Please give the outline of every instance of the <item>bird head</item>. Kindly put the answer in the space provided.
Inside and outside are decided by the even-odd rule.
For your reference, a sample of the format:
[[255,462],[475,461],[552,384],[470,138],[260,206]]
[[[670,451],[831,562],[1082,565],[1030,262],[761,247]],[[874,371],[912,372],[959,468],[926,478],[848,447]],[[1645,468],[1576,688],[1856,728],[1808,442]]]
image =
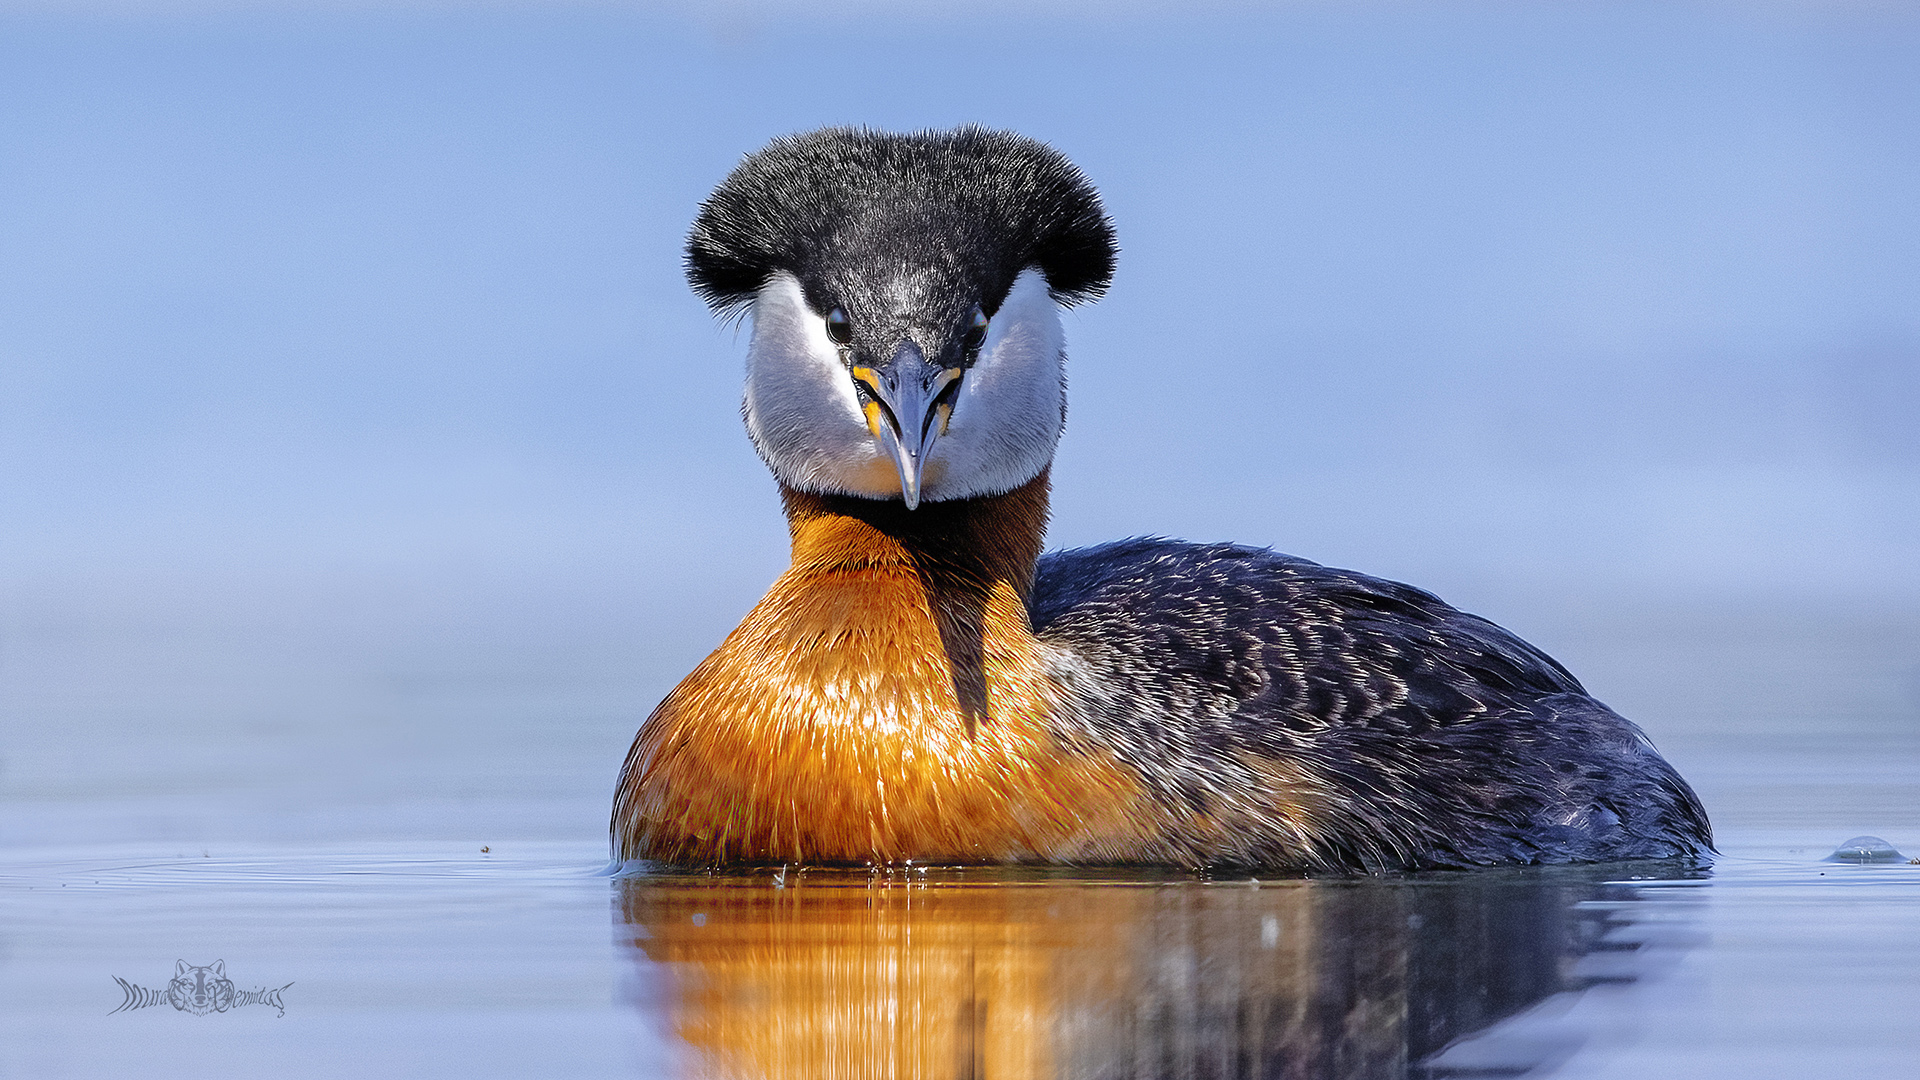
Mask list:
[[718,311],[747,313],[753,321],[743,413],[757,451],[779,479],[795,490],[918,503],[1000,494],[1030,482],[1050,463],[1064,423],[1064,344],[1059,309],[1101,295],[1111,279],[1115,250],[1112,228],[1089,181],[1057,151],[1017,134],[972,128],[902,135],[836,127],[782,138],[744,159],[704,203],[687,242],[687,272],[692,286]]

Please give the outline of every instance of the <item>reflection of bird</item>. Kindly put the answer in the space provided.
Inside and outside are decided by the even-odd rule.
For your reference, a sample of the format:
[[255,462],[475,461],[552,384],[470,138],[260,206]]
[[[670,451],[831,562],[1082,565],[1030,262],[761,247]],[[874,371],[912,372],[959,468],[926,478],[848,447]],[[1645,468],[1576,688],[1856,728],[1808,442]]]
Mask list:
[[[1635,890],[1605,886],[1617,867],[1535,869],[1365,884],[1301,881],[1220,887],[1153,870],[1090,871],[1067,879],[986,870],[903,872],[791,871],[782,890],[759,875],[639,875],[620,882],[615,900],[646,996],[645,1008],[664,1015],[699,1063],[688,1075],[751,1076],[765,1080],[903,1077],[944,1078],[1369,1078],[1492,1073],[1489,1069],[1444,1070],[1414,1064],[1465,1036],[1592,978],[1583,955],[1610,947],[1649,916]],[[1536,1031],[1534,1039],[1504,1042],[1503,1076],[1550,1063],[1562,1044]],[[1632,983],[1650,954],[1609,954],[1609,981]],[[980,887],[982,878],[1023,887]]]
[[1710,845],[1708,823],[1696,797],[1632,725],[1595,700],[1557,663],[1501,629],[1417,589],[1257,549],[1137,539],[1040,557],[1050,462],[1064,419],[1062,306],[1097,296],[1108,285],[1115,252],[1110,224],[1086,178],[1053,150],[1016,135],[976,130],[901,136],[836,128],[779,140],[745,160],[704,204],[688,244],[689,279],[714,306],[752,315],[744,414],[750,436],[779,481],[792,536],[792,565],[745,620],[645,721],[626,763],[612,819],[617,855],[685,863],[951,861],[1163,862],[1363,869],[1690,856]]

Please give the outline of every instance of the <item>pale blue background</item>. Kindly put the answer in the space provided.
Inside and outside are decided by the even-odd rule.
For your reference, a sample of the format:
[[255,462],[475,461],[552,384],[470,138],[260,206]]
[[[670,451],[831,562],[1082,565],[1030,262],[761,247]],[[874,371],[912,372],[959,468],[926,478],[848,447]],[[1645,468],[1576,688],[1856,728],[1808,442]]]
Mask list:
[[743,152],[780,133],[841,121],[896,128],[983,121],[1051,140],[1103,188],[1125,246],[1112,296],[1070,320],[1074,416],[1058,467],[1058,544],[1143,532],[1251,541],[1467,593],[1503,588],[1862,597],[1920,589],[1920,20],[1904,5],[1224,5],[1183,16],[1008,4],[903,19],[889,7],[681,9],[539,5],[413,11],[139,4],[72,16],[15,8],[0,21],[0,496],[7,589],[251,580],[523,583],[536,574],[643,591],[710,583],[737,607],[778,567],[783,541],[770,486],[734,419],[742,340],[710,323],[678,277],[679,242],[699,199]]

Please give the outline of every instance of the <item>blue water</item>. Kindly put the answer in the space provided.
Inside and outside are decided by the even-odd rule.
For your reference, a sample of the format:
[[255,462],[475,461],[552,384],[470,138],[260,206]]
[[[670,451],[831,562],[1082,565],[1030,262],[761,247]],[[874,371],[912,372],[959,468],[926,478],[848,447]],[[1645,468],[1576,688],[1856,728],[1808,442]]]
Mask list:
[[[611,780],[647,678],[589,656],[537,664],[531,638],[491,653],[469,642],[315,632],[171,633],[15,624],[1,688],[9,721],[0,856],[0,1074],[11,1076],[750,1076],[1910,1076],[1920,1042],[1920,864],[1824,862],[1839,843],[1867,831],[1920,856],[1920,743],[1913,720],[1914,625],[1892,617],[1777,621],[1631,614],[1624,622],[1549,633],[1556,650],[1647,725],[1715,813],[1722,853],[1709,869],[1643,864],[1315,881],[1150,871],[941,870],[876,873],[609,874],[602,830]],[[198,1016],[163,1003],[129,1010],[119,980],[164,993],[177,969],[218,962],[237,991],[283,989],[280,1000]]]
[[[1707,875],[1649,866],[1432,876],[1384,881],[1199,880],[1183,874],[954,871],[731,877],[598,876],[592,850],[560,844],[510,844],[497,851],[409,848],[209,854],[71,850],[11,854],[0,884],[6,930],[4,1065],[15,1076],[212,1075],[264,1072],[294,1076],[1338,1076],[1911,1076],[1920,916],[1920,866],[1835,866],[1779,836],[1737,846]],[[111,976],[163,990],[179,959],[199,967],[219,959],[240,989],[283,986],[284,1016],[261,1004],[196,1017],[166,1005],[108,1015],[126,1000]]]

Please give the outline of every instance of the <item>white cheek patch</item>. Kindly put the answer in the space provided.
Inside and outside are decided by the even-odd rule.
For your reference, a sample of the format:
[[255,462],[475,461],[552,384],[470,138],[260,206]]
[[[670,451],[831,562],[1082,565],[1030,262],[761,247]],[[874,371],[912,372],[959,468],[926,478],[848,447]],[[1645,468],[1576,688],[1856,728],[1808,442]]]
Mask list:
[[[748,432],[761,457],[782,483],[797,490],[884,499],[901,497],[896,466],[869,429],[851,375],[827,333],[824,319],[808,308],[797,278],[782,272],[772,277],[755,298],[743,411]],[[1064,336],[1058,309],[1039,270],[1021,272],[991,323],[976,363],[966,371],[944,433],[933,446],[923,476],[923,497],[931,502],[1005,493],[1035,478],[1050,462],[1062,432],[1064,409]]]
[[977,362],[966,372],[945,435],[936,442],[928,464],[925,497],[932,501],[1005,493],[1037,477],[1051,460],[1064,426],[1064,334],[1058,307],[1041,272],[1030,268],[1020,274],[992,320]]
[[808,308],[796,277],[779,272],[762,287],[754,302],[743,411],[749,435],[763,460],[783,483],[798,490],[882,498],[901,494],[897,472],[868,429],[852,379],[827,333],[824,319]]

